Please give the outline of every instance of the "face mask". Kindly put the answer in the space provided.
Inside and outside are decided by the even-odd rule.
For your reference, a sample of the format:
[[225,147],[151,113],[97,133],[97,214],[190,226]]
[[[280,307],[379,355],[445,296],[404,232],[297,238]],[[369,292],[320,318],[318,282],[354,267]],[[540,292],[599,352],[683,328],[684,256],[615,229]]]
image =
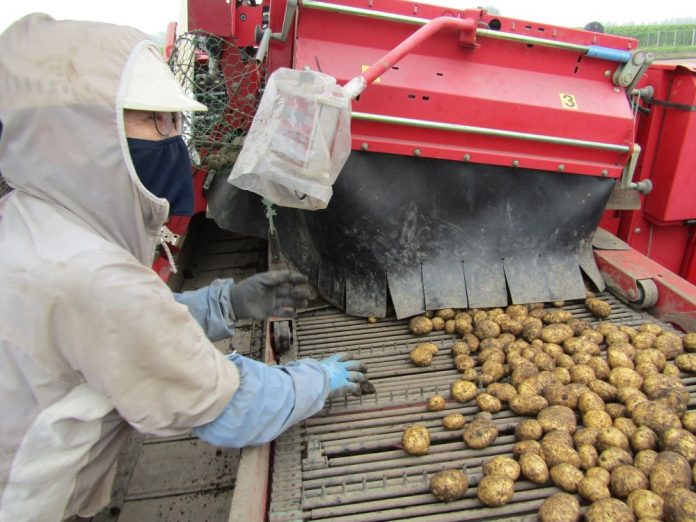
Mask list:
[[155,196],[166,199],[170,205],[170,215],[189,216],[193,215],[194,199],[192,165],[187,147],[181,135],[159,141],[146,140],[131,138],[127,138],[131,156],[136,172],[144,186]]

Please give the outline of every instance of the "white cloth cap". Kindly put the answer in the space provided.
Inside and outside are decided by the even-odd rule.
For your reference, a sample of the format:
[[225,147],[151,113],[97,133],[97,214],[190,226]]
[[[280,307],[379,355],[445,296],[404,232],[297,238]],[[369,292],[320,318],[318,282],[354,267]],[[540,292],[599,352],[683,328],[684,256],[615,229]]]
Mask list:
[[123,107],[127,109],[163,112],[207,111],[207,107],[188,96],[154,46],[147,46],[137,55],[126,89]]

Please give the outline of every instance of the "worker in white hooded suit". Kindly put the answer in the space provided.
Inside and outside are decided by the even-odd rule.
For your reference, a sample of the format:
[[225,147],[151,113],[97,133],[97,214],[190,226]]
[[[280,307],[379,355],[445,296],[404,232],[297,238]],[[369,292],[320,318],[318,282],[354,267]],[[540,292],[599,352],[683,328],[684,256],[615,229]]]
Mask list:
[[328,397],[358,392],[365,368],[341,354],[319,361],[307,359],[274,368],[235,354],[225,357],[210,342],[232,334],[234,319],[290,313],[307,299],[303,276],[286,272],[262,273],[240,282],[218,281],[196,292],[174,295],[149,267],[171,207],[191,211],[190,162],[180,131],[179,112],[205,109],[184,94],[150,42],[136,29],[105,24],[54,20],[45,15],[29,15],[0,34],[0,172],[14,190],[0,202],[0,521],[59,520],[75,515],[92,516],[108,503],[119,450],[132,428],[161,437],[192,433],[217,446],[238,447],[270,441],[291,425],[319,411]]

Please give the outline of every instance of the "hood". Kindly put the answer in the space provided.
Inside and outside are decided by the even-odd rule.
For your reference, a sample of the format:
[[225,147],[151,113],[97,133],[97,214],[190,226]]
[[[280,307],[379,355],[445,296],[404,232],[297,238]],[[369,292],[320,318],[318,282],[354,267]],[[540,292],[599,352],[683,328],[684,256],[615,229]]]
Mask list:
[[152,262],[159,232],[168,215],[169,202],[153,195],[141,183],[132,164],[123,125],[123,96],[135,58],[145,45],[155,46],[141,32],[133,28],[101,23],[55,20],[45,14],[33,14],[20,19],[0,35],[0,119],[4,128],[0,140],[0,171],[8,184],[17,191],[55,204],[72,219],[78,220],[106,239],[126,249],[147,266]]

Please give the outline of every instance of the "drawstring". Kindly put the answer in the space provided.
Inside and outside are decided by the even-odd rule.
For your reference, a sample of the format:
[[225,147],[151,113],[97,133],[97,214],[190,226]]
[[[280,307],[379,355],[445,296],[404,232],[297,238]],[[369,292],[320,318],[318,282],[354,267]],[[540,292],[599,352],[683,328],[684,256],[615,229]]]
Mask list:
[[168,261],[171,269],[172,273],[177,273],[177,268],[174,261],[169,245],[177,246],[180,236],[174,233],[165,226],[163,226],[160,230],[158,239],[160,244],[165,252]]

